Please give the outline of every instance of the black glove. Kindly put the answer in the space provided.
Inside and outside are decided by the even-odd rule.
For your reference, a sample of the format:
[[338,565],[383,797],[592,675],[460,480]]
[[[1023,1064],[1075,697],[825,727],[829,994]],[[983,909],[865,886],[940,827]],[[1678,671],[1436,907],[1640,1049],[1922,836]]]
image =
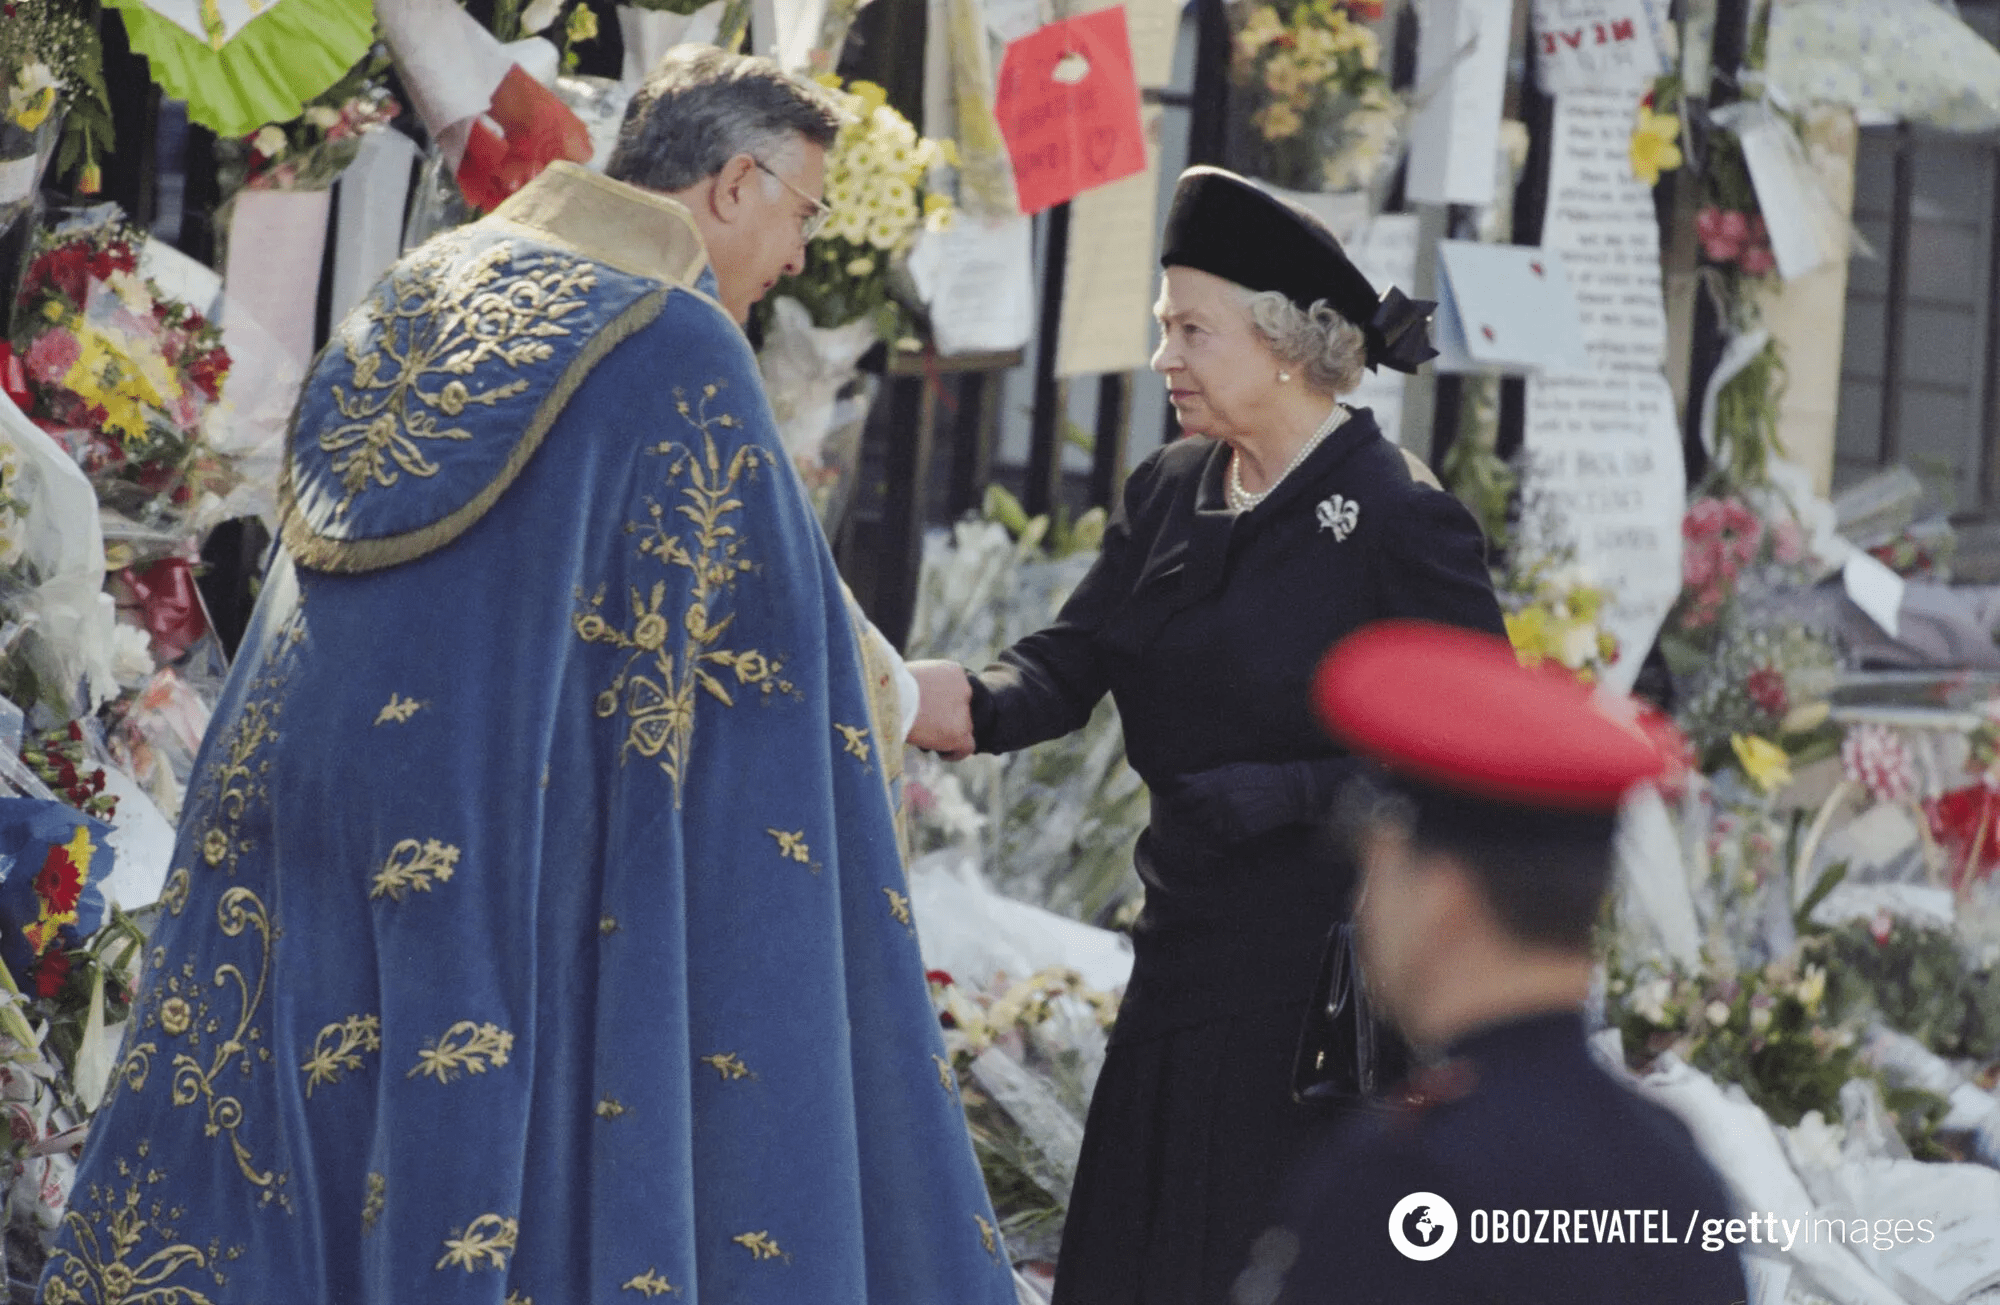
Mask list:
[[1243,842],[1284,826],[1317,822],[1328,814],[1342,785],[1356,772],[1354,760],[1345,756],[1284,763],[1233,763],[1180,777],[1167,785],[1163,797],[1175,819],[1226,845]]

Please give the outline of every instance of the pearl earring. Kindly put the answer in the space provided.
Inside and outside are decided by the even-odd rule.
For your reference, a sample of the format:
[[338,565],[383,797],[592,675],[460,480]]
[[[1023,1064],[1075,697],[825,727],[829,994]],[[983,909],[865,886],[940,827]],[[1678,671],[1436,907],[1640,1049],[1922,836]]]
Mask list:
[[1282,383],[1288,383],[1291,379],[1291,374],[1287,371],[1282,370],[1277,373],[1277,380]]

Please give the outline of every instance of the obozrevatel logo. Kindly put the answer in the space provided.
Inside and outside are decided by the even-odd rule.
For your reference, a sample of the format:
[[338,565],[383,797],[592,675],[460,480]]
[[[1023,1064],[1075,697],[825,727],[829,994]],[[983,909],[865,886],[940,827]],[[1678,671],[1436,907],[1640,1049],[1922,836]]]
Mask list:
[[1400,1253],[1411,1260],[1428,1261],[1441,1257],[1454,1244],[1458,1230],[1458,1219],[1452,1206],[1441,1197],[1429,1192],[1414,1192],[1401,1199],[1391,1211],[1388,1222],[1390,1239]]

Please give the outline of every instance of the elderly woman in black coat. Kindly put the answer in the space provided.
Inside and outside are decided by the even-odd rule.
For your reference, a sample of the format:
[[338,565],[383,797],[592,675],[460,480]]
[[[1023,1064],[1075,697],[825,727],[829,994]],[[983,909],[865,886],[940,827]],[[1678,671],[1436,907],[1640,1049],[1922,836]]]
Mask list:
[[1371,363],[1409,371],[1428,357],[1424,309],[1392,289],[1380,297],[1318,221],[1230,172],[1198,167],[1182,174],[1165,233],[1155,358],[1185,435],[1135,468],[1109,524],[1101,557],[1049,627],[1023,639],[976,675],[948,663],[916,663],[926,709],[910,741],[948,754],[1019,749],[1078,729],[1107,690],[1119,708],[1129,760],[1153,792],[1151,821],[1135,850],[1146,901],[1134,929],[1135,966],[1091,1107],[1058,1266],[1057,1305],[1224,1305],[1255,1235],[1270,1224],[1272,1194],[1314,1122],[1290,1094],[1294,1051],[1329,930],[1348,911],[1353,869],[1328,862],[1313,830],[1352,765],[1314,725],[1306,694],[1312,670],[1329,646],[1373,620],[1409,616],[1502,633],[1479,528],[1468,512],[1379,430],[1370,412],[1340,403]]

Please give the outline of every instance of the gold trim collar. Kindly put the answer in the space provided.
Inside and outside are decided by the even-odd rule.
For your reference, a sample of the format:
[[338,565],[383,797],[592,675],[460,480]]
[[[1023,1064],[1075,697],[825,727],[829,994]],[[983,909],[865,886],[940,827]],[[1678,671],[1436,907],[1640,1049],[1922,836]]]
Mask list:
[[700,233],[690,212],[675,199],[591,172],[570,161],[555,161],[526,186],[502,203],[485,221],[520,228],[548,242],[571,248],[591,259],[624,272],[690,288],[709,261]]

